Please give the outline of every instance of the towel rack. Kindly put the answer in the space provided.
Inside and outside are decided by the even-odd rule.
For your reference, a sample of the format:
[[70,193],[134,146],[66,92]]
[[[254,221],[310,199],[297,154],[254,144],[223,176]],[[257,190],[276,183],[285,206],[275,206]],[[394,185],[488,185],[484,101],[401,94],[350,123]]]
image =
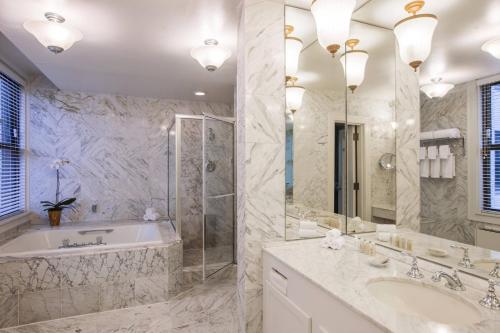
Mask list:
[[434,145],[441,145],[444,143],[449,142],[447,143],[460,142],[460,145],[461,143],[463,153],[462,156],[466,156],[465,139],[464,137],[460,137],[458,138],[444,138],[428,139],[420,140],[420,146],[422,147],[426,147]]

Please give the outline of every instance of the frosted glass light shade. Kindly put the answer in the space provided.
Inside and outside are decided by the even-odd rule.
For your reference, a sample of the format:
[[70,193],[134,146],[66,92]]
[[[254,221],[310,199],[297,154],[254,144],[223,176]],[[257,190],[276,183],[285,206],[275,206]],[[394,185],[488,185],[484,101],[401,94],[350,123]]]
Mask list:
[[321,46],[328,51],[333,54],[343,45],[349,36],[351,18],[357,0],[316,0],[311,4],[311,9],[316,25],[318,40]]
[[500,59],[500,37],[489,41],[488,41],[482,45],[481,50],[490,54],[494,57],[498,59]]
[[298,69],[299,60],[300,54],[302,50],[303,44],[301,40],[297,38],[293,37],[286,37],[286,76],[291,77],[295,77],[297,73]]
[[421,86],[421,90],[430,98],[440,98],[445,96],[450,90],[454,88],[454,84],[442,82],[439,81],[441,80],[432,80],[432,83]]
[[435,29],[438,21],[436,16],[431,14],[420,14],[408,17],[402,20],[395,25],[394,30],[399,46],[399,52],[402,60],[416,70],[427,58],[431,52],[432,40]]
[[302,101],[305,90],[306,89],[300,86],[287,86],[286,89],[286,102],[288,110],[292,111],[293,112],[297,111],[302,105]]
[[212,72],[221,67],[224,63],[231,55],[232,53],[229,49],[219,46],[217,42],[212,40],[210,41],[206,41],[204,46],[198,47],[191,50],[191,55],[194,59],[198,61],[201,66]]
[[70,48],[75,42],[79,41],[83,38],[83,34],[78,30],[64,24],[53,21],[28,21],[23,24],[23,26],[26,30],[35,36],[35,37],[39,42],[50,50],[55,53],[59,53]]
[[358,50],[350,50],[345,53],[341,56],[340,61],[343,67],[346,78],[346,85],[350,88],[352,92],[359,86],[361,85],[364,80],[366,66],[369,56],[366,51]]

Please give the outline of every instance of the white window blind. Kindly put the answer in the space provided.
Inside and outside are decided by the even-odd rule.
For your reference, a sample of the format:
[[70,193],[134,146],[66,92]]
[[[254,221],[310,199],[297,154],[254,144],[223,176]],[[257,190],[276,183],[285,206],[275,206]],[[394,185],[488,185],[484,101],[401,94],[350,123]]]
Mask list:
[[23,86],[10,78],[6,75],[0,72],[0,219],[25,211],[25,175],[24,132],[25,117],[24,106],[24,95]]
[[500,82],[496,82],[489,84],[480,85],[480,96],[482,127],[481,143],[482,157],[481,165],[482,193],[482,210],[486,212],[491,212],[500,213]]

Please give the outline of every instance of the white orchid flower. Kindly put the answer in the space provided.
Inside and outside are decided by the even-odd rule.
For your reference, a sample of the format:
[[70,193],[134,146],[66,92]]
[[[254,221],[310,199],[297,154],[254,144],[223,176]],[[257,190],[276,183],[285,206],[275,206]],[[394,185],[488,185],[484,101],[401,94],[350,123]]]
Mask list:
[[50,163],[50,168],[53,169],[58,170],[63,166],[70,163],[69,160],[55,159],[57,160],[52,161],[51,165]]

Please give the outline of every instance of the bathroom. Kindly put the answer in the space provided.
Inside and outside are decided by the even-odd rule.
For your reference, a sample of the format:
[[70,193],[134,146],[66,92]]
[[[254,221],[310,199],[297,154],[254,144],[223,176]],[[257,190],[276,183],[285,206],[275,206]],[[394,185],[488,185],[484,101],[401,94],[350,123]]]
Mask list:
[[500,0],[403,1],[399,0],[236,0],[158,1],[0,0],[0,90],[1,94],[0,193],[0,332],[299,332],[500,332],[500,228],[496,137],[493,133],[500,107]]

